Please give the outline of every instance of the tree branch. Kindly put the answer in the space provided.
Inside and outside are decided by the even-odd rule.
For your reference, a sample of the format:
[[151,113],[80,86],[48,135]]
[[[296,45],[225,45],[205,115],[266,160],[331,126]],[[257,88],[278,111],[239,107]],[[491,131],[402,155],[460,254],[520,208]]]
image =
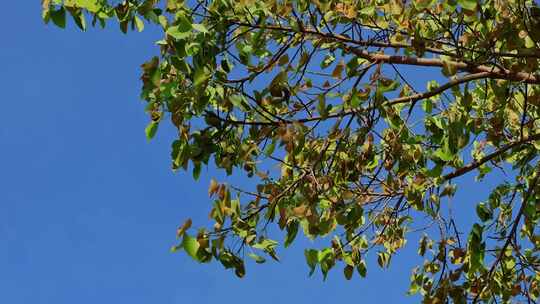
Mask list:
[[[392,55],[388,55],[370,52],[366,50],[345,46],[345,49],[354,54],[371,62],[378,62],[422,66],[442,67],[446,64],[455,66],[459,70],[466,71],[472,73],[487,72],[491,73],[489,78],[498,79],[503,79],[515,81],[524,82],[531,84],[540,84],[540,79],[531,73],[519,72],[513,72],[507,69],[503,69],[469,62],[459,61],[448,61],[444,62],[442,59],[432,58],[424,58],[408,56]],[[412,45],[404,43],[389,43],[374,41],[355,40],[342,35],[321,32],[303,28],[299,30],[280,26],[270,25],[259,25],[233,21],[230,23],[238,25],[255,28],[265,29],[318,36],[322,38],[355,45],[365,47],[393,48],[402,49],[414,48]],[[426,47],[425,51],[436,54],[449,56],[454,58],[458,55],[449,52],[434,48]],[[515,54],[505,54],[498,54],[504,57]]]
[[529,142],[536,140],[540,140],[540,133],[537,133],[515,142],[507,144],[498,150],[482,158],[456,170],[448,174],[443,176],[443,181],[447,181],[465,174],[479,167],[485,163],[501,155],[507,151],[513,148]]
[[453,65],[456,69],[472,73],[489,73],[487,78],[496,79],[502,79],[527,83],[532,84],[540,84],[540,79],[531,73],[519,72],[513,72],[507,69],[496,67],[492,67],[484,65],[480,65],[458,61],[443,61],[442,59],[432,58],[425,58],[409,56],[393,55],[389,55],[378,53],[373,53],[366,50],[348,47],[347,49],[352,53],[371,62],[378,62],[396,64],[418,66],[443,67],[446,65]]
[[430,91],[425,92],[393,99],[384,102],[380,105],[359,109],[354,109],[324,116],[312,117],[294,120],[283,120],[278,122],[268,121],[270,122],[258,121],[240,121],[218,117],[221,121],[237,125],[276,125],[283,124],[304,123],[325,120],[331,118],[344,117],[349,115],[356,114],[363,112],[371,111],[380,106],[391,106],[403,103],[415,102],[424,99],[438,95],[447,90],[455,86],[478,79],[488,78],[492,75],[487,72],[479,72],[481,73],[471,74],[461,77],[455,78],[448,82]]

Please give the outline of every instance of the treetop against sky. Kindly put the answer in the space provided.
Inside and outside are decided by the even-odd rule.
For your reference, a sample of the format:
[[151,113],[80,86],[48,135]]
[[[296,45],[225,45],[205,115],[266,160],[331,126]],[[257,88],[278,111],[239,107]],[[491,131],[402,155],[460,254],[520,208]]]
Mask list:
[[[79,28],[111,25],[112,19],[124,33],[154,25],[164,34],[156,43],[161,53],[142,64],[142,93],[149,119],[146,136],[153,139],[161,124],[173,124],[178,135],[171,145],[172,169],[191,171],[195,180],[209,163],[228,174],[239,173],[253,179],[253,188],[213,180],[209,186],[212,226],[195,229],[190,218],[177,229],[178,243],[172,250],[181,250],[203,264],[215,260],[242,278],[246,273],[245,258],[259,263],[279,259],[278,248],[291,246],[299,232],[311,239],[323,239],[326,245],[321,249],[305,248],[305,258],[311,274],[319,268],[325,278],[332,268],[340,267],[348,280],[356,272],[364,278],[370,266],[366,257],[374,256],[380,268],[389,267],[391,260],[411,238],[420,237],[418,253],[425,261],[412,270],[410,293],[420,293],[426,303],[496,301],[536,301],[540,293],[538,214],[538,177],[540,78],[538,73],[540,8],[534,1],[395,1],[250,1],[157,1],[43,0],[43,19],[63,28],[69,16]],[[457,225],[449,201],[462,186],[459,182],[472,174],[479,185],[494,177],[498,181],[484,201],[467,201],[459,206],[477,214],[477,220],[464,228]],[[284,232],[283,243],[274,240],[282,238],[276,229]]]

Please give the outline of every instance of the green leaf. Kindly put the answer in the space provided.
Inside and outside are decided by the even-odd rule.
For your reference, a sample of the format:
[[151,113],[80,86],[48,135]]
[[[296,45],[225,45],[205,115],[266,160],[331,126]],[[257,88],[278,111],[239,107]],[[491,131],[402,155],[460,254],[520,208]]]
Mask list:
[[82,10],[78,9],[69,9],[69,11],[74,21],[79,28],[83,31],[87,30],[86,29],[86,21],[85,16]]
[[334,266],[335,262],[335,258],[333,248],[326,248],[321,251],[318,252],[318,261],[321,267],[321,271],[323,275],[323,280],[325,280],[330,269]]
[[436,164],[434,167],[428,170],[427,170],[426,174],[430,177],[438,177],[442,174],[443,168],[444,167],[440,164]]
[[465,10],[471,11],[475,11],[477,7],[477,0],[457,0],[458,4],[462,6]]
[[159,123],[154,121],[152,121],[145,129],[146,138],[149,140],[153,138],[157,132]]
[[102,7],[101,1],[99,0],[64,0],[64,5],[71,7],[76,7],[83,8],[91,12],[95,13],[99,11]]
[[197,163],[194,163],[193,174],[193,178],[196,180],[198,180],[200,176],[202,166],[201,165],[198,161]]
[[362,15],[373,16],[376,12],[376,7],[373,5],[368,5],[364,7],[358,12]]
[[252,246],[254,248],[264,250],[269,250],[275,248],[277,244],[277,242],[273,240],[267,239],[265,239],[260,242]]
[[119,23],[120,30],[125,34],[127,34],[128,28],[128,21],[123,21]]
[[204,33],[208,33],[208,31],[206,27],[202,24],[192,24],[193,29],[200,32]]
[[447,139],[446,137],[443,143],[443,146],[439,148],[435,151],[434,155],[443,161],[448,162],[453,160],[455,156],[451,149],[451,148],[448,137]]
[[237,277],[242,278],[245,276],[245,267],[243,262],[241,261],[235,265],[235,275],[236,273]]
[[443,161],[447,162],[452,160],[454,157],[452,153],[446,149],[442,148],[440,148],[435,151],[434,156],[435,156]]
[[414,1],[414,3],[415,7],[419,10],[422,10],[430,7],[434,5],[435,1],[436,0],[418,0]]
[[484,254],[485,248],[485,244],[486,243],[482,242],[483,226],[479,225],[480,224],[475,223],[469,235],[468,242],[468,247],[469,271],[467,271],[471,274],[482,268],[483,264]]
[[266,146],[264,150],[264,153],[266,156],[270,156],[274,152],[276,144],[276,141],[274,140],[272,140],[271,143]]
[[266,260],[262,257],[253,253],[249,253],[248,256],[253,259],[256,263],[260,264],[265,263]]
[[138,32],[142,32],[144,29],[144,22],[137,16],[135,16],[134,19],[135,24],[138,31]]
[[228,73],[232,70],[233,66],[231,62],[227,59],[229,58],[223,58],[221,61],[221,66],[223,70],[227,73]]
[[276,253],[274,249],[271,249],[266,251],[272,258],[273,259],[278,262],[280,261],[279,258]]
[[433,101],[430,99],[424,99],[422,103],[422,109],[427,113],[431,113],[433,109]]
[[197,253],[199,249],[200,245],[196,239],[186,234],[184,234],[182,245],[182,246],[188,255],[191,256],[194,260],[199,261],[199,259]]
[[326,248],[318,252],[318,254],[317,259],[319,263],[325,262],[328,259],[332,257],[333,253],[333,249],[331,248]]
[[359,264],[357,266],[357,270],[361,277],[365,278],[367,273],[367,268],[364,260],[361,260]]
[[362,101],[359,96],[359,94],[354,88],[351,92],[350,102],[351,108],[355,108],[359,107]]
[[167,17],[166,17],[162,15],[161,14],[158,18],[158,21],[160,25],[161,25],[163,29],[166,29],[168,26],[168,21]]
[[428,239],[427,235],[423,235],[419,242],[418,254],[421,256],[424,256],[428,245]]
[[189,32],[193,29],[193,25],[192,23],[185,14],[181,13],[182,14],[177,14],[177,27],[179,32],[185,33]]
[[50,17],[54,24],[61,28],[65,28],[66,24],[66,13],[64,8],[62,7],[58,10],[54,10],[50,11]]
[[307,263],[310,268],[310,272],[309,275],[311,276],[314,272],[318,262],[318,251],[313,249],[306,249],[304,252],[304,253],[306,260]]
[[249,109],[247,105],[247,103],[245,99],[242,95],[236,94],[229,96],[229,101],[235,106],[242,110],[243,111],[248,111]]
[[344,268],[344,275],[347,280],[349,280],[353,277],[352,276],[354,269],[352,266],[348,265],[347,264]]
[[200,67],[196,69],[194,75],[193,84],[195,87],[199,87],[209,79],[210,79],[211,75],[207,68],[203,67]]
[[322,69],[326,68],[332,64],[336,58],[333,55],[329,54],[328,55],[327,54],[323,60],[320,65]]
[[151,83],[156,87],[159,87],[161,82],[161,71],[158,66],[152,71],[151,76],[151,80],[150,78]]
[[300,224],[296,221],[294,221],[287,225],[287,235],[284,243],[284,247],[286,248],[293,242],[296,237],[298,231],[299,225]]
[[391,255],[386,252],[379,252],[378,255],[377,261],[380,267],[383,268],[387,268],[389,265],[391,257]]
[[285,54],[281,56],[278,61],[279,66],[283,66],[289,63],[289,58],[287,54]]
[[393,91],[399,88],[400,84],[399,82],[391,79],[380,79],[378,83],[377,92],[384,93]]
[[178,26],[172,26],[167,29],[166,33],[172,37],[177,40],[183,40],[191,36],[191,31],[182,31],[182,29]]
[[484,222],[485,222],[491,219],[493,215],[487,204],[483,202],[482,202],[477,205],[476,210],[478,217]]
[[470,236],[472,240],[480,240],[482,239],[483,227],[480,225],[476,223],[475,223],[471,231],[471,235]]

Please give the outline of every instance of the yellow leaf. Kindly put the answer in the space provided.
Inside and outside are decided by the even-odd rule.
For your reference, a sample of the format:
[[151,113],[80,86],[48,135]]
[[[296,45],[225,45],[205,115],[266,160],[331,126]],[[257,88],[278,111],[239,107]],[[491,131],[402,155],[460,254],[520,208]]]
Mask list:
[[208,193],[210,197],[214,194],[218,192],[219,188],[219,184],[213,179],[211,179],[209,188],[208,189]]
[[307,207],[305,206],[307,205],[303,205],[296,207],[292,209],[293,212],[295,216],[301,216],[305,215]]
[[48,11],[49,11],[49,8],[51,0],[42,0],[42,6],[43,10]]
[[179,229],[178,227],[177,234],[177,238],[179,238],[184,235],[185,232],[190,228],[192,224],[192,220],[191,219],[187,219],[184,223]]
[[456,65],[452,62],[448,60],[443,59],[442,61],[443,65],[443,74],[446,76],[452,76],[456,74],[457,73],[457,69]]

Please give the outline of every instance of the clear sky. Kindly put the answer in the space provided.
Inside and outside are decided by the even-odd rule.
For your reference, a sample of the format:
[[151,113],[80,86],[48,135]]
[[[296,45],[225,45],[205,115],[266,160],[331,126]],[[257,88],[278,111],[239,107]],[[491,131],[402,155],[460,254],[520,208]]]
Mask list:
[[[344,280],[341,267],[332,270],[324,283],[319,272],[309,279],[303,255],[303,239],[286,251],[279,250],[283,262],[258,265],[248,264],[246,277],[240,280],[218,263],[198,265],[183,253],[170,254],[169,249],[175,242],[175,228],[188,217],[193,218],[195,225],[206,222],[211,203],[206,194],[210,177],[223,175],[206,168],[197,183],[189,173],[171,171],[169,157],[173,129],[161,128],[155,140],[148,142],[143,134],[147,119],[143,111],[144,102],[140,100],[140,64],[158,52],[153,43],[161,34],[150,26],[142,33],[123,34],[113,25],[106,30],[92,29],[83,34],[71,23],[66,31],[42,24],[39,0],[3,2],[4,15],[0,20],[0,87],[2,91],[0,117],[0,303],[18,304],[65,303],[227,303],[416,303],[418,297],[405,297],[411,269],[419,260],[415,253],[417,242],[412,240],[402,253],[393,259],[391,269],[382,273],[374,262],[369,264],[368,279],[360,279],[356,273],[352,281]],[[473,203],[482,198],[483,186],[470,184],[454,199],[466,205],[458,208],[458,218],[467,223],[473,216]]]

